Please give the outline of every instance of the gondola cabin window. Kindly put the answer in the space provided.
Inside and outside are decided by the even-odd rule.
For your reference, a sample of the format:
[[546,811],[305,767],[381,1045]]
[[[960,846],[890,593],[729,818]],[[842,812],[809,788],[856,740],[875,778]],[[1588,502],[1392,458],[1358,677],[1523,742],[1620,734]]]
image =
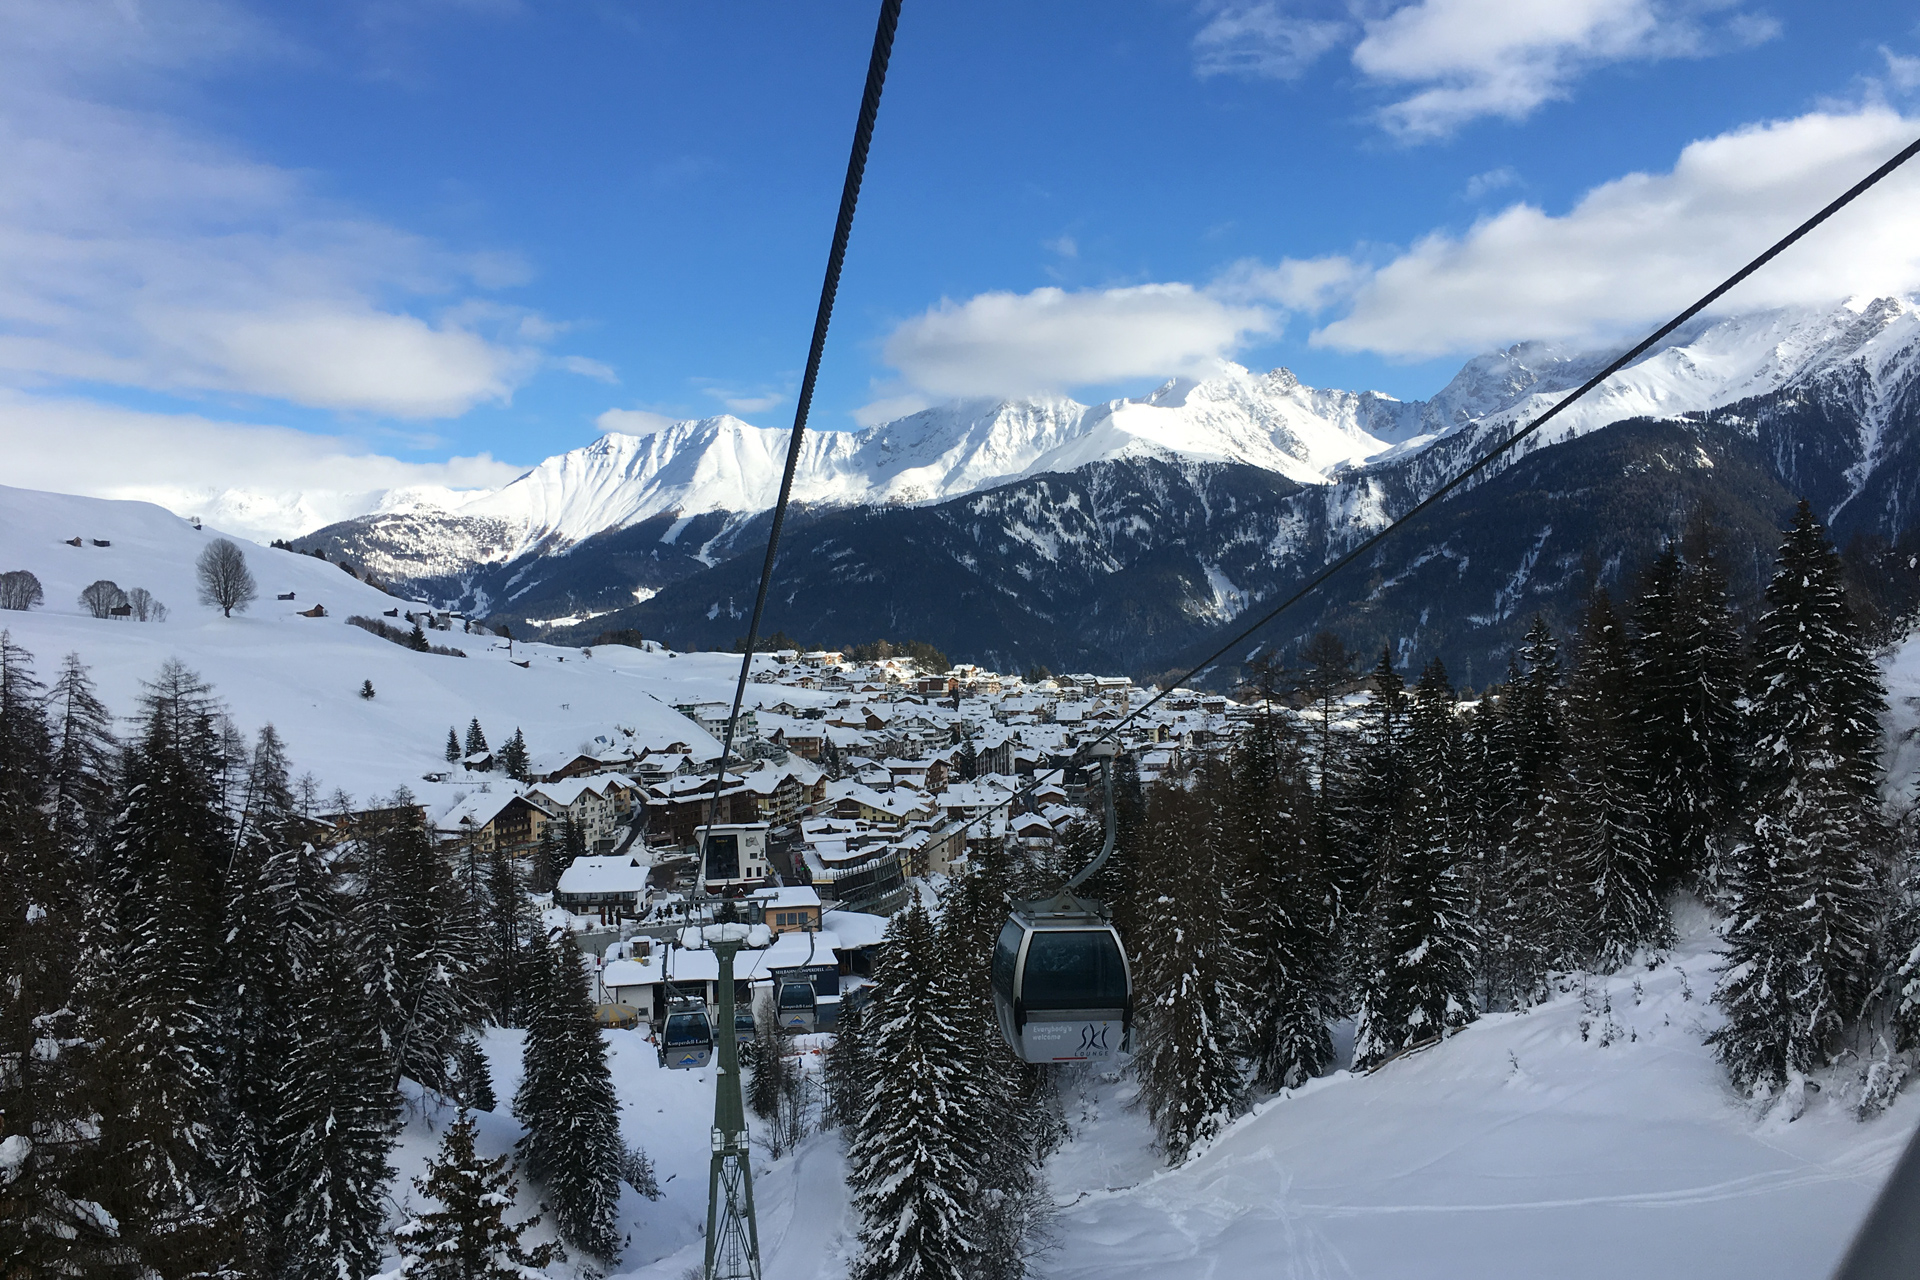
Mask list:
[[1023,986],[1024,1004],[1031,1010],[1062,1010],[1118,1007],[1127,1003],[1128,987],[1123,960],[1111,934],[1105,930],[1039,930],[1029,943]]

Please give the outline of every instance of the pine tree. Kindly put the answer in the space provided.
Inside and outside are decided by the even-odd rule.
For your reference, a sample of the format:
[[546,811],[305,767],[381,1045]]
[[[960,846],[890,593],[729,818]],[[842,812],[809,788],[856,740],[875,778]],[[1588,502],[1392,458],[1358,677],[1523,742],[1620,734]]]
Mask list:
[[529,771],[529,754],[522,731],[517,726],[513,735],[499,752],[499,763],[503,771],[516,781],[527,782],[532,778]]
[[1490,853],[1481,894],[1490,997],[1521,1008],[1545,998],[1548,973],[1575,961],[1579,935],[1572,922],[1571,875],[1558,856],[1559,834],[1555,821],[1556,797],[1564,785],[1565,741],[1558,647],[1543,619],[1536,617],[1513,661],[1506,693],[1499,701],[1490,750],[1500,775],[1489,783],[1495,794],[1494,828],[1501,835]]
[[1604,589],[1596,589],[1589,601],[1583,627],[1581,652],[1571,680],[1568,698],[1568,764],[1561,799],[1559,824],[1566,863],[1573,869],[1585,962],[1606,973],[1622,967],[1641,947],[1667,945],[1671,931],[1656,889],[1652,822],[1647,807],[1648,786],[1641,735],[1633,721],[1633,658],[1628,639]]
[[[382,1255],[386,1187],[395,1173],[387,1161],[398,1127],[399,1103],[376,1001],[357,978],[355,954],[360,942],[339,905],[329,904],[325,933],[331,941],[296,972],[286,1003],[301,1030],[290,1057],[273,1170],[274,1182],[288,1211],[278,1225],[289,1251],[281,1275],[291,1280],[361,1280],[375,1271]],[[276,880],[289,885],[320,870],[308,845],[281,859]]]
[[121,1175],[95,1137],[95,1119],[109,1102],[112,1089],[92,1068],[92,1056],[74,1010],[73,975],[79,956],[80,902],[68,870],[80,852],[68,841],[80,833],[61,829],[55,747],[28,654],[0,630],[0,1065],[0,1107],[11,1166],[0,1180],[0,1253],[11,1275],[129,1277],[140,1268],[100,1209],[108,1185]]
[[1160,849],[1169,873],[1158,881],[1142,883],[1135,973],[1142,1045],[1135,1057],[1142,1097],[1168,1159],[1175,1164],[1222,1131],[1243,1098],[1240,1070],[1233,1051],[1242,1031],[1227,1018],[1240,992],[1230,937],[1231,919],[1226,889],[1232,880],[1220,852],[1230,847],[1230,834],[1222,813],[1195,792],[1220,789],[1205,782],[1194,791],[1162,785],[1151,791],[1145,844]]
[[444,753],[445,760],[450,764],[457,764],[463,759],[463,753],[459,738],[455,729],[450,726]]
[[121,1083],[122,1097],[102,1117],[101,1141],[118,1163],[118,1179],[106,1207],[147,1262],[164,1271],[218,1265],[236,1251],[222,1194],[220,1135],[215,1128],[218,1038],[212,1019],[217,1009],[222,864],[231,845],[222,787],[226,752],[219,712],[206,685],[178,663],[168,662],[143,692],[141,736],[127,751],[121,812],[103,845],[100,896],[85,955],[83,1000],[91,1037],[102,1043],[102,1074]]
[[417,1194],[438,1202],[440,1208],[418,1211],[393,1234],[400,1253],[400,1275],[409,1280],[543,1280],[546,1266],[565,1257],[556,1245],[524,1246],[521,1237],[540,1222],[538,1217],[514,1223],[507,1219],[518,1192],[509,1157],[483,1158],[475,1150],[475,1124],[464,1109],[443,1136],[441,1148],[429,1164],[425,1176],[413,1181]]
[[991,955],[1012,903],[1013,863],[1003,840],[978,853],[970,870],[949,885],[936,938],[939,974],[947,989],[961,1077],[955,1100],[959,1122],[984,1139],[970,1148],[978,1162],[967,1172],[975,1187],[975,1251],[968,1272],[978,1280],[1018,1280],[1051,1212],[1041,1162],[1065,1135],[1053,1111],[1049,1074],[1008,1054],[1001,1040],[992,1000]]
[[544,962],[538,950],[540,923],[511,855],[497,846],[486,855],[486,884],[485,889],[487,948],[485,979],[487,1002],[495,1022],[503,1026],[522,1026],[529,1011],[530,970]]
[[1724,581],[1708,537],[1698,521],[1688,537],[1693,556],[1683,562],[1678,549],[1670,546],[1649,569],[1634,615],[1634,718],[1646,764],[1648,808],[1655,847],[1654,877],[1659,890],[1693,882],[1705,871],[1708,839],[1733,819],[1738,786],[1738,757],[1744,731],[1737,704],[1742,692],[1740,645]]
[[454,1098],[465,1111],[493,1112],[497,1105],[489,1064],[476,1038],[470,1036],[460,1041],[452,1056],[452,1073],[454,1084]]
[[1212,802],[1227,807],[1239,866],[1235,875],[1244,889],[1234,923],[1246,972],[1248,1045],[1256,1086],[1267,1091],[1296,1086],[1328,1069],[1334,1058],[1329,1022],[1336,1011],[1330,892],[1321,866],[1312,797],[1299,747],[1284,721],[1270,713],[1252,720],[1236,744],[1229,771],[1220,779],[1228,790]]
[[1453,691],[1443,665],[1436,659],[1425,668],[1412,704],[1406,755],[1412,782],[1394,827],[1391,842],[1366,906],[1364,966],[1359,976],[1360,1002],[1355,1044],[1355,1066],[1368,1069],[1404,1050],[1434,1040],[1472,1021],[1477,1014],[1473,997],[1474,935],[1462,862],[1466,784],[1460,764],[1461,733]]
[[1390,648],[1384,647],[1372,674],[1369,699],[1363,713],[1350,778],[1343,780],[1345,794],[1335,816],[1334,841],[1338,853],[1333,874],[1344,912],[1358,912],[1370,888],[1377,862],[1386,844],[1407,783],[1404,748],[1408,702],[1403,681],[1394,666]]
[[364,832],[356,854],[364,867],[362,888],[354,905],[356,927],[367,940],[361,954],[365,983],[376,993],[394,1077],[404,1076],[443,1093],[449,1087],[446,1062],[452,1049],[479,1020],[483,1006],[477,976],[485,962],[478,908],[422,825],[415,821],[393,821]]
[[618,1256],[620,1242],[617,1223],[621,1172],[626,1151],[619,1134],[618,1107],[606,1061],[606,1045],[594,1017],[593,1004],[577,950],[566,938],[555,936],[544,945],[547,976],[543,1000],[529,1021],[521,1083],[512,1108],[527,1130],[516,1148],[529,1177],[541,1188],[563,1238],[588,1253],[611,1261]]
[[476,716],[471,720],[466,732],[465,741],[465,754],[469,756],[488,752],[489,748],[486,737]]
[[547,894],[555,890],[561,869],[558,834],[552,823],[543,823],[532,853],[530,872],[530,888],[534,893]]
[[848,1180],[859,1219],[860,1254],[851,1268],[852,1280],[960,1280],[977,1250],[969,1232],[975,1172],[985,1162],[980,1146],[986,1137],[964,1123],[970,1108],[960,1098],[976,1086],[965,1077],[959,1035],[951,1019],[939,968],[939,950],[931,921],[917,897],[892,920],[876,977],[878,994],[867,1015],[872,1068],[870,1097],[850,1143]]
[[1860,1013],[1875,974],[1875,935],[1888,902],[1883,838],[1875,803],[1879,774],[1879,718],[1884,709],[1884,689],[1845,598],[1839,558],[1804,500],[1780,550],[1756,637],[1750,700],[1754,737],[1747,760],[1749,814],[1726,859],[1730,896],[1727,961],[1715,997],[1727,1021],[1710,1039],[1736,1083],[1759,1094],[1783,1087],[1796,1096],[1806,1073],[1831,1061],[1840,1031]]
[[865,1032],[865,1003],[843,1001],[833,1041],[826,1051],[823,1072],[825,1094],[824,1121],[826,1127],[843,1126],[852,1130],[865,1108],[871,1081],[872,1065]]
[[115,807],[117,745],[113,737],[111,716],[97,695],[91,676],[76,654],[68,654],[46,700],[53,752],[49,766],[54,792],[52,825],[54,842],[82,863],[89,863],[95,846],[111,825]]

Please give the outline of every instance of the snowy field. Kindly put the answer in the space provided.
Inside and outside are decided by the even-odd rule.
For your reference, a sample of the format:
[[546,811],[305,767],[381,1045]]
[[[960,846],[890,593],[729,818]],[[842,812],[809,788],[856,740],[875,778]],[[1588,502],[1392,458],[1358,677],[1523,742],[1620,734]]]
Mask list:
[[[445,732],[477,716],[496,748],[520,726],[534,752],[580,749],[619,725],[633,730],[637,747],[680,741],[717,756],[718,744],[671,707],[676,701],[730,699],[740,659],[726,654],[675,655],[610,645],[594,651],[521,644],[454,632],[428,632],[431,643],[462,649],[468,658],[416,653],[345,623],[351,614],[373,617],[407,604],[361,583],[332,563],[239,540],[261,595],[248,611],[229,618],[198,602],[194,562],[217,531],[202,530],[152,504],[84,498],[0,486],[0,572],[28,569],[44,584],[45,605],[30,612],[0,611],[0,627],[34,655],[40,678],[50,680],[63,656],[74,651],[88,664],[110,710],[122,717],[134,713],[141,685],[169,658],[177,658],[212,684],[241,729],[250,734],[271,721],[287,743],[297,772],[312,771],[326,793],[341,787],[359,799],[387,795],[403,783],[430,800],[422,774],[444,770]],[[150,590],[171,612],[164,623],[92,618],[77,602],[80,590],[99,578]],[[748,693],[801,704],[827,695],[754,684]],[[326,606],[325,619],[298,616],[317,603]],[[367,679],[376,687],[374,700],[357,696]]]

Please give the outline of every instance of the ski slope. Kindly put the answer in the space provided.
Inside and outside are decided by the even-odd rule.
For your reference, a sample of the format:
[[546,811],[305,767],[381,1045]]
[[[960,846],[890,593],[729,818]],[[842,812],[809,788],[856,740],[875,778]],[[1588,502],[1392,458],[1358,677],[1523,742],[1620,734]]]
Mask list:
[[[0,628],[33,654],[39,678],[51,681],[64,655],[76,652],[89,667],[109,710],[121,718],[135,714],[141,687],[168,659],[177,659],[208,681],[244,733],[272,722],[288,745],[296,774],[311,770],[326,794],[338,787],[363,800],[405,785],[431,800],[423,775],[443,771],[446,730],[478,717],[495,748],[521,727],[533,752],[585,749],[595,736],[631,730],[621,741],[656,748],[683,741],[698,754],[718,755],[719,743],[671,707],[676,702],[730,698],[739,658],[722,654],[680,655],[612,646],[593,651],[520,644],[455,631],[428,633],[433,643],[462,649],[468,658],[416,653],[345,623],[353,613],[373,617],[410,606],[357,580],[332,563],[239,540],[261,595],[251,608],[230,618],[196,600],[195,559],[219,531],[201,529],[153,504],[77,497],[0,486],[0,571],[30,569],[44,585],[45,605],[29,612],[0,611]],[[80,590],[98,578],[151,591],[171,612],[164,623],[92,618],[77,602]],[[824,694],[752,684],[750,699],[768,690],[796,704]],[[326,606],[324,619],[298,616],[317,603]],[[357,696],[368,679],[377,693],[371,701]]]

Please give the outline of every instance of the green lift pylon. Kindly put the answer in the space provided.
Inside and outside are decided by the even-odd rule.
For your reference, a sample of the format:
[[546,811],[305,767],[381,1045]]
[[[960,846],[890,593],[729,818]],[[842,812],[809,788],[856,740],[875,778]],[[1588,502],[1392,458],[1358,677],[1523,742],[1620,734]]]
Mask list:
[[744,1116],[737,1036],[734,1025],[734,956],[747,944],[749,925],[727,922],[708,926],[702,931],[718,962],[717,1074],[714,1120],[711,1132],[711,1152],[704,1280],[761,1280],[761,1267],[752,1189],[749,1137]]

